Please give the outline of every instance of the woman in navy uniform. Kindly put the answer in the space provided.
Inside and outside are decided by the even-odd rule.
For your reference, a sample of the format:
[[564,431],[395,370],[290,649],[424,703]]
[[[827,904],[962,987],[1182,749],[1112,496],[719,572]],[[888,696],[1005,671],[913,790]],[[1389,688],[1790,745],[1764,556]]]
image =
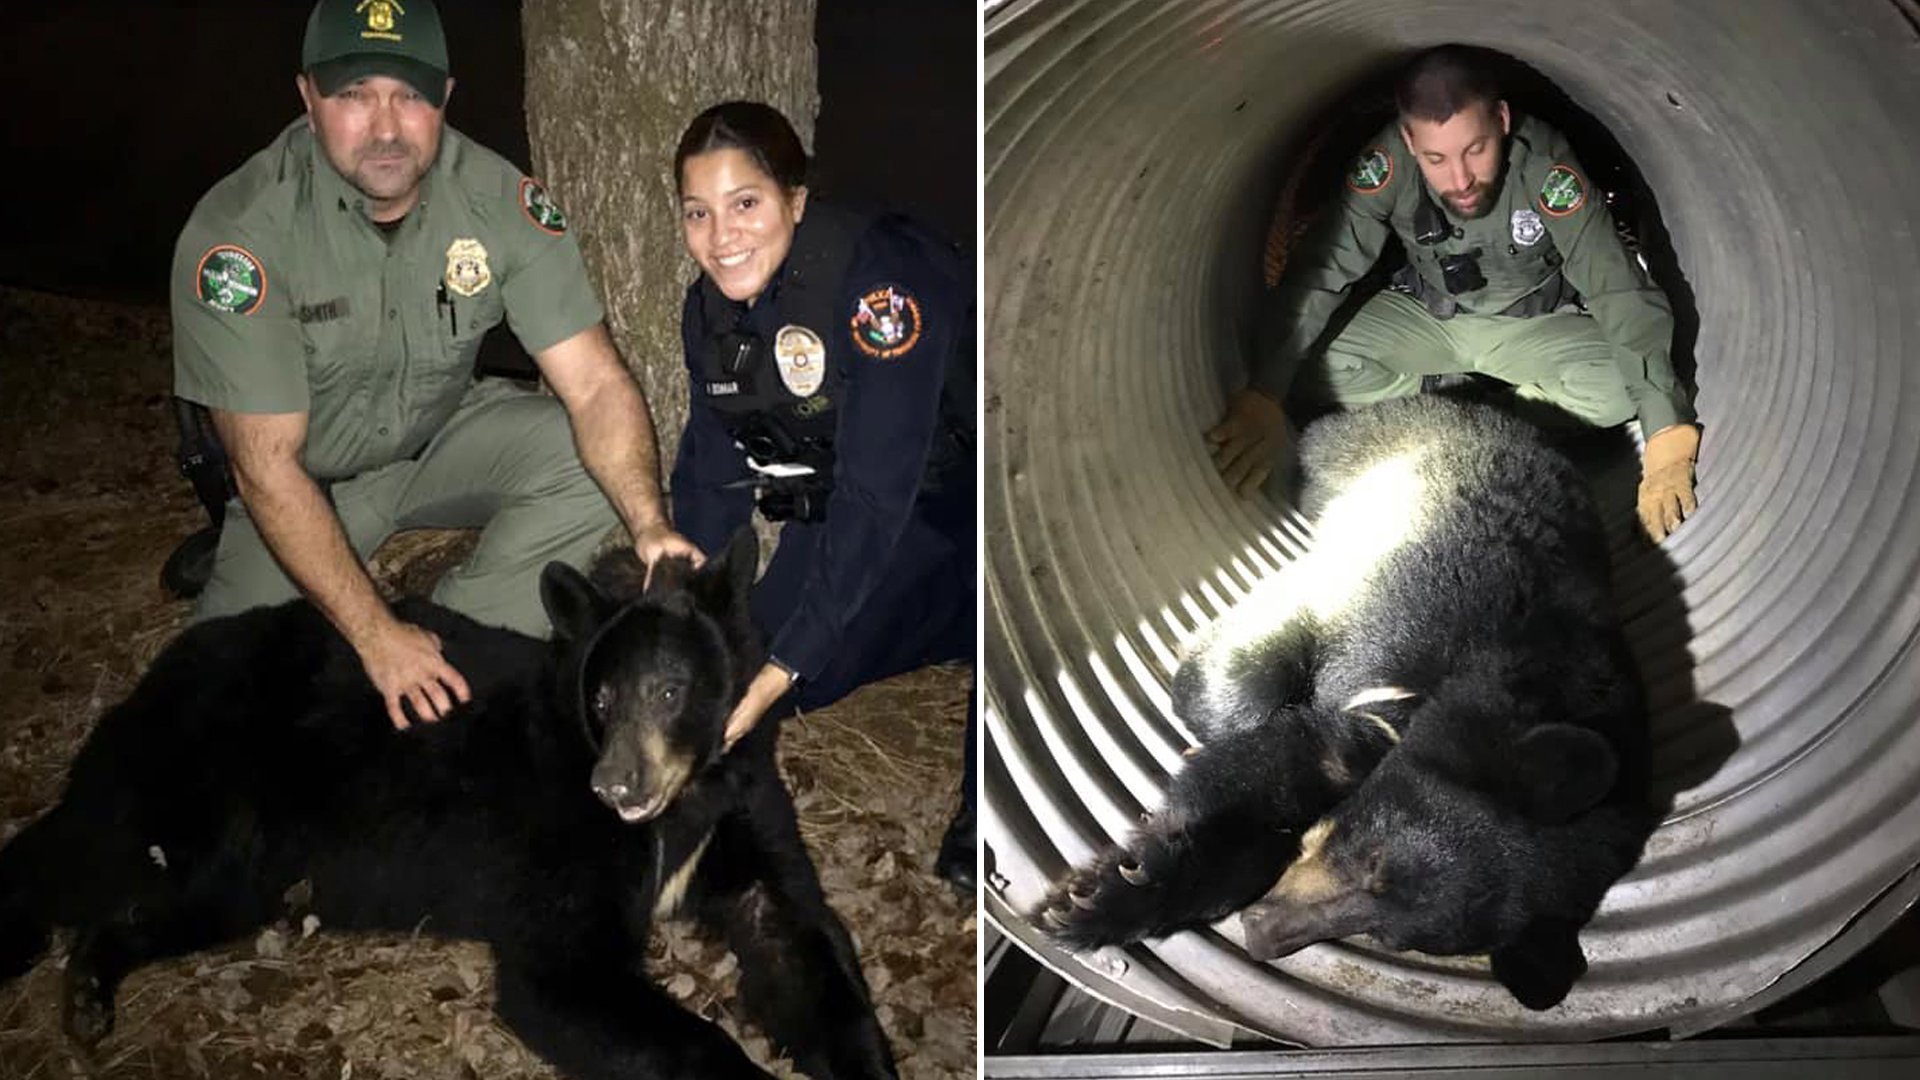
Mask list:
[[[738,739],[782,699],[798,708],[820,708],[865,683],[939,661],[972,657],[974,637],[975,521],[973,430],[974,313],[972,273],[952,248],[902,216],[864,214],[807,197],[807,154],[784,116],[763,103],[729,102],[701,112],[683,135],[674,160],[687,247],[702,273],[688,289],[681,326],[693,400],[671,480],[676,526],[704,550],[716,550],[754,510],[785,523],[777,552],[752,596],[753,615],[770,642],[770,657],[729,722],[728,739]],[[962,802],[935,864],[941,874],[970,892],[974,876],[973,723],[970,701]]]

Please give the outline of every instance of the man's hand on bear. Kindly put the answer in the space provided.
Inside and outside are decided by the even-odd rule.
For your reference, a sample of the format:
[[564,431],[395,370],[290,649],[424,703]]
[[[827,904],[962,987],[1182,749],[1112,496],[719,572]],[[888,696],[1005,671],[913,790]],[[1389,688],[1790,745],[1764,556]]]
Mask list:
[[1638,515],[1649,537],[1657,543],[1672,533],[1685,518],[1698,510],[1694,489],[1694,468],[1700,441],[1699,428],[1690,424],[1677,424],[1660,430],[1647,439],[1643,459],[1643,475],[1638,494]]
[[385,626],[355,646],[371,682],[383,698],[390,720],[396,729],[409,729],[408,708],[413,717],[431,722],[446,716],[456,702],[467,703],[471,695],[467,682],[442,654],[440,638],[415,624],[389,619]]
[[652,568],[658,560],[668,557],[682,557],[688,559],[695,569],[705,562],[705,555],[698,547],[662,520],[641,526],[634,534],[634,550],[647,570],[643,583],[651,580]]
[[1286,443],[1286,419],[1280,404],[1260,391],[1246,387],[1230,396],[1225,414],[1215,426],[1205,432],[1216,467],[1239,497],[1245,498],[1257,492],[1271,471],[1273,461]]

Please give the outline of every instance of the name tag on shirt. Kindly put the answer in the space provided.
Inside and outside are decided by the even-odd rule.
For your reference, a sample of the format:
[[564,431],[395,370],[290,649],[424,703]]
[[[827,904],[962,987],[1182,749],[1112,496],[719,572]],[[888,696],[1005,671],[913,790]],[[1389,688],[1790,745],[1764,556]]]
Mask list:
[[301,304],[296,309],[296,317],[301,324],[308,324],[335,320],[345,317],[350,311],[347,298],[340,297],[331,300],[312,304]]

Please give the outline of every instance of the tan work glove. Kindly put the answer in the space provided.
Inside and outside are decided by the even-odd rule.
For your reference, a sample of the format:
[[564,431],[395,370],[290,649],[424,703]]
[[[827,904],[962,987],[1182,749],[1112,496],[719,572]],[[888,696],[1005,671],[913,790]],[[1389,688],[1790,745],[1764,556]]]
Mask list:
[[1660,430],[1647,439],[1643,459],[1643,475],[1638,494],[1638,515],[1649,537],[1657,543],[1672,533],[1686,517],[1698,510],[1694,490],[1694,468],[1700,441],[1699,429],[1691,424],[1677,424]]
[[1270,472],[1275,455],[1285,446],[1287,438],[1285,414],[1280,404],[1259,391],[1247,388],[1230,395],[1226,413],[1217,424],[1203,433],[1215,464],[1230,488],[1241,498],[1249,497],[1258,491]]

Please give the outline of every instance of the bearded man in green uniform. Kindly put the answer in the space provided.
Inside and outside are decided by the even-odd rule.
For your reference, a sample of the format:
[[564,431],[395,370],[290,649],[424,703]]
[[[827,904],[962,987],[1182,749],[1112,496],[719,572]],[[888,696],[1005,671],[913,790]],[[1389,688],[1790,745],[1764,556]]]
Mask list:
[[[298,85],[307,113],[200,201],[177,242],[171,285],[176,394],[207,407],[233,469],[238,498],[228,504],[212,574],[194,612],[197,620],[306,595],[352,644],[396,725],[441,715],[470,690],[430,632],[398,619],[381,599],[362,561],[396,529],[484,526],[476,551],[438,584],[434,599],[483,621],[542,636],[549,631],[538,597],[538,571],[552,559],[582,565],[619,519],[643,559],[700,552],[670,527],[660,495],[655,437],[645,399],[615,351],[566,217],[537,182],[443,124],[451,88],[443,29],[431,0],[319,0],[308,20]],[[553,397],[473,375],[481,337],[505,317],[555,393]]]
[[[1206,435],[1223,476],[1243,495],[1259,488],[1287,437],[1280,401],[1291,391],[1316,403],[1352,407],[1419,392],[1424,378],[1471,372],[1513,385],[1515,397],[1598,427],[1638,418],[1645,440],[1637,512],[1650,538],[1661,541],[1696,509],[1693,468],[1700,441],[1694,413],[1670,366],[1673,318],[1667,298],[1623,247],[1609,213],[1560,133],[1530,116],[1516,124],[1486,65],[1468,48],[1444,45],[1415,58],[1395,88],[1400,119],[1368,144],[1348,174],[1345,190],[1296,247],[1261,326],[1249,385],[1230,398],[1226,415]],[[1332,317],[1397,233],[1409,257],[1394,286],[1365,301],[1332,340],[1316,348]]]

